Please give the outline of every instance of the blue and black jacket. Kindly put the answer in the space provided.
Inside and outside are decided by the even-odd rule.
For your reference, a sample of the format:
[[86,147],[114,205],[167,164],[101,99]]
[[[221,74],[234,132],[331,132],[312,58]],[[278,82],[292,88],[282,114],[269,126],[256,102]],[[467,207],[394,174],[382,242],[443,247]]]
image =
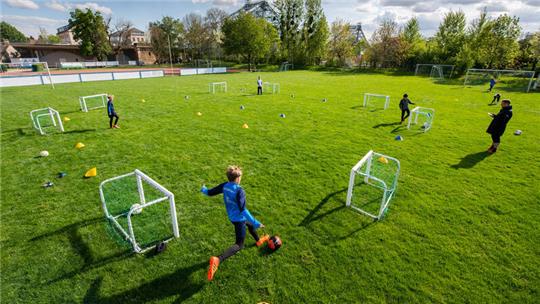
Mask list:
[[254,218],[251,214],[246,207],[246,196],[245,192],[241,186],[236,183],[232,182],[225,182],[211,189],[208,189],[206,193],[209,196],[213,196],[218,195],[223,193],[224,201],[225,206],[227,211],[228,217],[231,222],[244,222],[246,221],[253,225],[256,228],[260,227],[261,223]]
[[116,114],[115,112],[113,103],[111,99],[109,99],[107,105],[108,116],[112,116]]

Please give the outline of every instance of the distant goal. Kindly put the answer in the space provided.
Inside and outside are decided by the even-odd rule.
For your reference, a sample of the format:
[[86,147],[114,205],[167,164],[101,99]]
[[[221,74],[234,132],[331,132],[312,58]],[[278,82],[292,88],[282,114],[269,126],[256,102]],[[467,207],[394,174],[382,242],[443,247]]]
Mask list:
[[81,111],[86,112],[90,110],[106,107],[107,99],[108,94],[103,93],[105,94],[99,94],[87,96],[83,96],[79,97],[79,100]]
[[415,76],[428,76],[433,79],[439,80],[448,79],[453,76],[455,65],[431,64],[417,64],[415,71]]
[[496,87],[503,86],[509,88],[514,88],[518,90],[522,90],[528,93],[533,88],[535,72],[526,70],[507,70],[485,69],[468,69],[464,81],[464,86],[487,85],[492,78],[497,81]]
[[386,95],[370,93],[364,93],[363,106],[364,107],[380,107],[380,104],[383,104],[383,108],[386,109],[389,107],[390,100],[390,96]]

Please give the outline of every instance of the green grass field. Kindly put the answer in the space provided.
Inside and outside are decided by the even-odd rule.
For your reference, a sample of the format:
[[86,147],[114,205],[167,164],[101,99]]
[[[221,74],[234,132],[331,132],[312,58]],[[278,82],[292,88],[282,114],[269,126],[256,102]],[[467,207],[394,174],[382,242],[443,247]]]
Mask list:
[[[433,83],[427,78],[365,74],[296,71],[284,73],[261,73],[263,80],[281,83],[281,94],[256,96],[256,74],[248,73],[69,84],[12,88],[1,89],[1,303],[15,303],[297,303],[539,303],[540,291],[540,160],[540,95],[501,87],[497,90],[512,101],[514,114],[498,152],[490,157],[485,152],[492,140],[485,132],[490,120],[486,112],[498,112],[500,106],[488,106],[492,93],[485,92],[486,86],[467,87]],[[100,203],[98,185],[105,179],[133,171],[137,167],[175,194],[181,236],[161,255],[136,255],[107,225]],[[214,186],[225,180],[224,172],[229,163],[244,167],[243,185],[251,212],[267,226],[266,232],[281,236],[284,246],[272,254],[259,250],[248,236],[245,249],[222,264],[213,282],[206,282],[208,257],[217,255],[234,242],[234,230],[226,216],[221,197],[207,198],[198,192],[202,185]],[[344,206],[350,170],[370,149],[398,158],[402,164],[397,191],[385,219],[378,223]],[[399,126],[398,98],[406,91],[417,105],[436,109],[433,129],[426,133]],[[32,127],[28,111],[47,106],[53,107],[72,120],[65,123],[66,133],[40,136]],[[78,96],[100,93],[115,94],[121,129],[109,130],[105,108],[84,113],[79,110]],[[389,110],[362,107],[363,92],[392,95]],[[228,81],[229,93],[209,95],[208,82]],[[83,173],[95,166],[99,172],[96,178],[82,179]],[[36,157],[42,149],[51,152],[47,158]],[[73,147],[78,141],[87,146],[79,151]],[[40,186],[49,180],[56,184],[50,188]],[[55,176],[61,170],[68,175],[60,180]],[[511,134],[517,129],[523,130],[521,137]],[[403,135],[404,141],[393,140],[396,135]]]

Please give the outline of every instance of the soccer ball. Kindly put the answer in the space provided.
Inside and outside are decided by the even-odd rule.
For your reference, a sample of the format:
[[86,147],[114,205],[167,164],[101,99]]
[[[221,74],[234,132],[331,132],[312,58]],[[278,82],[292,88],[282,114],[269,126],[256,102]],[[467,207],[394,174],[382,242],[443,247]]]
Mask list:
[[42,157],[46,157],[49,156],[49,152],[45,150],[42,151],[38,154]]
[[281,119],[282,118],[285,118],[286,117],[285,114],[280,114]]
[[422,127],[423,129],[427,129],[429,127],[429,123],[427,122],[425,122]]
[[268,243],[268,247],[270,250],[275,251],[279,249],[282,245],[282,243],[281,239],[277,236],[273,236],[269,239]]
[[191,97],[187,95],[183,98],[185,98],[187,100]]
[[241,110],[244,110],[245,108],[242,104],[240,107]]
[[522,133],[522,131],[520,130],[516,130],[514,133],[514,135],[521,135]]
[[[142,212],[142,208],[140,208],[138,207],[142,206],[138,203],[134,204],[133,204],[131,208],[131,210],[135,209],[132,213],[133,214],[140,214]],[[137,208],[138,208],[140,209],[136,209]]]

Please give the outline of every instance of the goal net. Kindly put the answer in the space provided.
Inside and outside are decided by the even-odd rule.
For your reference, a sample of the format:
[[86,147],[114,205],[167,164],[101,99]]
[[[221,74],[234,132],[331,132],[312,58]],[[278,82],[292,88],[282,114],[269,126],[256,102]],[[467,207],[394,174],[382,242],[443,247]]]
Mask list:
[[496,87],[504,87],[512,89],[512,88],[522,90],[529,92],[533,85],[535,71],[517,70],[506,70],[484,69],[468,69],[464,81],[464,86],[481,85],[487,85],[492,78],[497,81]]
[[421,129],[425,132],[431,129],[434,118],[435,110],[430,108],[420,107],[415,107],[411,112],[408,119],[408,123],[407,128],[410,129],[412,125],[419,125]]
[[0,74],[3,76],[33,76],[40,77],[42,84],[50,84],[54,90],[54,83],[52,79],[49,67],[47,62],[30,61],[19,61],[21,62],[0,63]]
[[380,104],[383,104],[384,109],[387,109],[389,105],[390,101],[390,96],[378,94],[368,93],[364,93],[364,96],[363,107],[380,108]]
[[271,94],[276,94],[280,92],[280,85],[281,84],[277,83],[264,82],[263,85],[263,91],[266,92],[271,92]]
[[107,107],[106,106],[107,98],[108,94],[98,94],[94,95],[86,96],[79,97],[81,111],[86,112],[90,110]]
[[397,183],[400,170],[400,162],[396,159],[370,150],[352,169],[350,175],[348,190],[347,195],[346,206],[355,210],[376,220],[380,220],[385,214],[397,187]]
[[64,128],[59,112],[52,108],[48,107],[46,108],[38,109],[30,111],[30,115],[34,129],[35,129],[42,135],[46,134],[45,129],[56,128],[61,131],[59,132],[64,132]]
[[103,209],[107,218],[121,235],[131,246],[136,253],[143,253],[152,248],[156,245],[179,237],[179,231],[174,196],[171,192],[142,172],[137,169],[133,172],[108,179],[102,182],[99,187],[100,197]]
[[447,79],[452,77],[454,70],[454,65],[431,64],[417,64],[415,71],[415,76],[428,76],[431,78],[439,80]]
[[214,94],[217,92],[227,92],[227,83],[225,82],[214,82],[209,84],[209,92],[213,94]]
[[293,64],[291,64],[287,62],[283,62],[280,67],[280,70],[278,71],[283,72],[288,71],[294,69],[294,68]]

